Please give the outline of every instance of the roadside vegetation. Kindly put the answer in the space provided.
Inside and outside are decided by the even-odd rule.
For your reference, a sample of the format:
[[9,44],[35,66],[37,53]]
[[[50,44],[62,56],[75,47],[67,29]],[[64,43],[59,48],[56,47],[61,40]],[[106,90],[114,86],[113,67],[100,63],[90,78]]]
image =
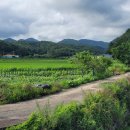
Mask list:
[[[107,57],[93,55],[92,53],[84,51],[85,52],[78,53],[72,58],[70,60],[64,59],[66,60],[55,60],[27,59],[19,59],[1,60],[0,65],[0,104],[14,103],[16,102],[23,101],[44,96],[45,95],[51,94],[62,91],[62,90],[70,88],[80,86],[78,85],[109,77],[115,75],[124,73],[128,71],[128,67],[117,60],[113,60],[112,58],[105,58]],[[40,84],[47,85],[51,86],[48,88],[42,89],[44,88],[35,87]]]
[[39,107],[39,112],[35,113],[32,114],[27,121],[20,125],[9,128],[6,129],[9,130],[126,130],[124,129],[129,130],[130,122],[130,79],[128,78],[129,79],[124,79],[116,82],[114,83],[107,83],[103,86],[102,87],[104,88],[102,92],[94,93],[96,94],[91,94],[86,96],[83,103],[82,104],[76,103],[78,102],[73,102],[67,105],[63,104],[59,106],[53,111],[48,107],[44,110],[42,111]]

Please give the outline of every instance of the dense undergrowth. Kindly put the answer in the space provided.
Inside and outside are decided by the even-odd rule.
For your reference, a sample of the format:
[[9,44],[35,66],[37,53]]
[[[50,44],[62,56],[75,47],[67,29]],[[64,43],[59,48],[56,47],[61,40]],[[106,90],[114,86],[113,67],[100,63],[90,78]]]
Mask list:
[[63,105],[63,104],[59,106],[53,111],[50,110],[48,106],[43,112],[39,108],[39,112],[35,113],[33,113],[27,121],[20,125],[9,128],[6,129],[9,130],[126,130],[124,129],[129,130],[128,126],[130,126],[130,78],[122,80],[121,80],[114,83],[105,84],[103,88],[104,88],[104,91],[96,93],[97,94],[91,94],[86,96],[83,103],[81,104],[74,102],[71,103],[67,105]]
[[[52,73],[52,70],[47,70],[46,73],[44,71],[41,75],[41,77],[47,77],[43,75],[47,73],[50,78],[50,74],[53,78],[53,80],[56,76],[54,75],[58,74],[56,79],[54,80],[56,81],[51,82],[51,80],[49,80],[51,88],[49,89],[36,88],[34,83],[32,82],[26,83],[26,80],[24,83],[20,83],[20,82],[17,83],[16,84],[14,79],[10,79],[15,83],[12,84],[6,80],[5,81],[1,80],[0,83],[0,104],[14,103],[16,102],[23,101],[36,98],[50,94],[54,94],[54,93],[62,91],[62,90],[78,86],[81,84],[87,83],[90,82],[112,76],[112,75],[126,73],[124,72],[128,71],[128,67],[118,61],[114,60],[112,60],[112,64],[107,68],[103,71],[98,72],[93,75],[91,71],[84,70],[86,71],[86,72],[82,74],[80,69],[76,69],[75,73],[74,75],[74,70],[69,69],[71,70],[64,71],[61,69],[59,69],[57,73],[55,72]],[[36,75],[34,77],[35,79],[39,77],[33,72],[31,73],[27,72],[26,74],[32,74]],[[65,77],[61,80],[60,81],[58,80],[63,74],[64,76]],[[7,74],[3,79],[9,76]],[[17,72],[15,72],[15,74],[20,74]],[[28,75],[27,77],[25,76],[26,78],[24,79],[28,79]],[[37,73],[40,74],[41,70]],[[15,76],[19,78],[19,75]],[[75,75],[75,74],[77,74],[78,72],[78,75]],[[44,79],[43,82],[45,82],[46,83]],[[32,75],[31,78],[33,77]],[[80,75],[79,73],[80,72]],[[42,81],[41,82],[42,84]]]

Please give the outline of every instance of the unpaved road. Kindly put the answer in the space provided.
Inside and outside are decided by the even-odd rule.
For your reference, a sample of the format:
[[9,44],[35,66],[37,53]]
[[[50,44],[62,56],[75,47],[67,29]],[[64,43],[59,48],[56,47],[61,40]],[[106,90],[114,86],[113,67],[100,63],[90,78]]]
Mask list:
[[128,73],[121,75],[112,77],[110,78],[104,79],[106,80],[101,80],[86,84],[80,86],[80,87],[67,90],[63,92],[53,95],[47,96],[42,98],[19,103],[13,104],[1,105],[0,108],[0,128],[2,128],[17,124],[22,122],[27,119],[27,118],[31,113],[37,109],[37,103],[39,104],[40,108],[44,108],[49,102],[51,108],[53,108],[57,106],[58,104],[71,102],[72,101],[77,101],[81,102],[83,98],[84,94],[82,93],[87,92],[96,92],[101,90],[100,86],[102,83],[109,82],[113,82],[119,79],[124,78],[129,76],[130,78],[130,73]]

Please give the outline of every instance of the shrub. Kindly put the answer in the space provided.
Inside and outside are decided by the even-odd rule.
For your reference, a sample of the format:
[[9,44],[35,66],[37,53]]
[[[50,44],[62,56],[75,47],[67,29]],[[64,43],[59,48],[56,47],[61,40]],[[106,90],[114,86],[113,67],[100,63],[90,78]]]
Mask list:
[[123,128],[125,127],[124,123],[125,125],[126,109],[125,104],[122,106],[120,106],[120,102],[117,99],[113,98],[113,96],[109,93],[108,92],[108,91],[101,93],[100,93],[93,96],[92,94],[89,98],[87,96],[87,99],[85,101],[86,108],[88,109],[92,116],[94,121],[96,122],[96,129],[104,130],[115,129]]
[[34,88],[31,84],[26,84],[22,86],[20,85],[14,85],[16,86],[12,85],[6,84],[1,83],[0,86],[1,86],[0,89],[0,96],[1,96],[0,100],[0,104],[8,103],[12,103],[22,101],[29,99],[35,98],[40,96],[43,92],[43,89],[38,88]]
[[80,124],[80,120],[82,119],[83,114],[80,109],[80,107],[81,106],[77,105],[77,103],[72,103],[68,105],[62,105],[58,107],[55,111],[54,116],[55,121],[56,119],[56,125],[54,129],[55,130],[79,130],[80,128],[81,127],[77,124]]
[[38,113],[33,113],[29,118],[27,121],[20,125],[9,128],[6,129],[8,130],[42,130],[43,129],[42,120],[43,122],[42,116]]
[[130,124],[130,82],[129,77],[127,80],[125,79],[119,81],[108,85],[107,84],[107,88],[109,88],[109,90],[113,93],[115,98],[116,98],[121,102],[119,103],[123,106],[125,103],[126,105],[127,112],[127,116],[126,120],[129,126]]
[[62,91],[62,87],[63,88],[61,84],[56,82],[52,84],[51,94],[52,93],[54,93]]
[[119,61],[117,60],[113,60],[113,64],[107,69],[114,75],[121,74],[125,73],[128,69],[128,66],[127,66]]

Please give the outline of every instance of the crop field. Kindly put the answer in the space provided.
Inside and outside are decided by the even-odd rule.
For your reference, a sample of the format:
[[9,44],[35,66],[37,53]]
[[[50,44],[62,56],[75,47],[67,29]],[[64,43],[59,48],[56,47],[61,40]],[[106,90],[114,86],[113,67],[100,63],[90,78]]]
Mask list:
[[0,81],[3,81],[7,83],[16,84],[26,83],[37,84],[41,83],[44,84],[50,84],[56,82],[60,82],[64,80],[67,80],[65,81],[76,79],[82,77],[81,71],[78,69],[77,69],[76,65],[72,64],[69,60],[56,60],[50,59],[50,60],[32,59],[1,59],[0,62]]
[[43,68],[41,69],[45,68],[43,69],[50,68],[72,68],[76,66],[74,64],[70,64],[72,63],[68,60],[52,59],[0,59],[0,69],[10,69],[14,68],[19,69],[36,69]]
[[[84,68],[84,70],[78,65],[74,64],[68,59],[38,59],[0,59],[0,104],[13,103],[41,97],[46,95],[55,93],[57,92],[61,92],[62,90],[78,86],[82,84],[90,82],[110,76],[113,74],[113,69],[121,69],[120,72],[125,71],[126,69],[127,68],[123,65],[113,61],[113,63],[107,71],[102,73],[96,73],[96,75],[93,75],[92,71],[89,70]],[[44,86],[46,85],[50,87],[48,88],[44,89],[38,86]],[[115,66],[116,64],[116,67],[112,67]]]
[[[55,59],[56,60],[50,59],[47,60],[43,59],[0,59],[0,104],[12,103],[31,99],[40,97],[46,95],[51,94],[62,91],[64,89],[65,89],[79,85],[86,82],[86,80],[92,81],[91,77],[89,75],[85,76],[83,76],[82,71],[74,64],[73,64],[68,60],[67,59],[63,60],[59,60]],[[48,89],[43,89],[35,86],[39,86],[41,84],[43,85],[47,85],[52,86]]]

